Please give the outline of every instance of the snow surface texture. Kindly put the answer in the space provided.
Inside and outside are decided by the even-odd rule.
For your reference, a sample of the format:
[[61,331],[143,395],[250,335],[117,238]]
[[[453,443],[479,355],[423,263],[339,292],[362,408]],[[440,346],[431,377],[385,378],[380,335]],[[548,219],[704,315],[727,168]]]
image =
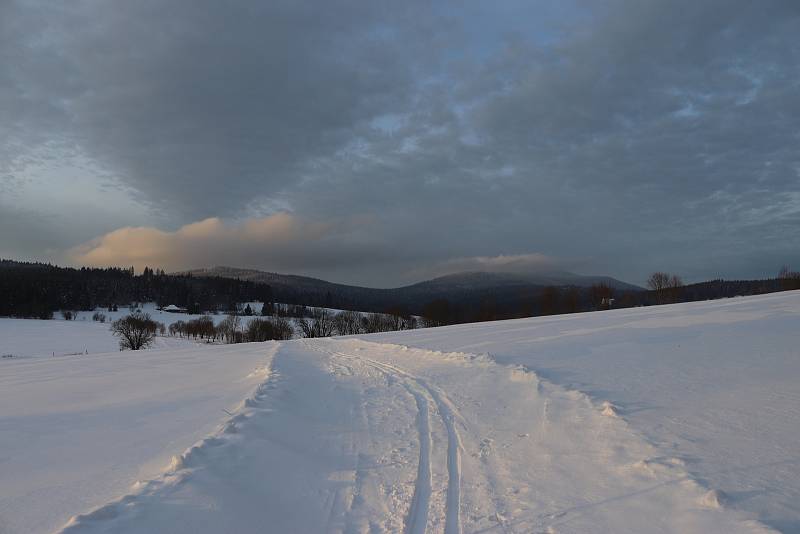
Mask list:
[[[96,357],[95,364],[71,371],[67,362],[89,362],[86,356],[12,362],[19,368],[3,366],[0,405],[0,532],[46,532],[60,518],[65,532],[636,532],[766,532],[763,521],[789,532],[797,529],[799,428],[797,329],[800,312],[800,293],[693,304],[482,324],[368,336],[145,352],[140,367],[128,352]],[[83,493],[82,504],[64,500]],[[234,409],[236,395],[247,399]],[[31,447],[20,435],[33,436]]]
[[270,344],[227,346],[193,346],[189,349],[157,350],[43,358],[11,359],[0,361],[0,533],[42,533],[57,530],[75,513],[98,506],[128,491],[134,482],[157,476],[175,455],[213,431],[218,424],[229,417],[223,410],[233,411],[264,379],[264,367],[274,346]]
[[446,351],[488,352],[495,361],[533,369],[540,377],[573,390],[585,391],[602,410],[604,401],[666,456],[682,463],[694,479],[717,492],[708,499],[721,501],[725,507],[746,511],[781,532],[800,533],[800,292],[795,291],[752,297],[521,320],[467,325],[369,336],[373,340]]

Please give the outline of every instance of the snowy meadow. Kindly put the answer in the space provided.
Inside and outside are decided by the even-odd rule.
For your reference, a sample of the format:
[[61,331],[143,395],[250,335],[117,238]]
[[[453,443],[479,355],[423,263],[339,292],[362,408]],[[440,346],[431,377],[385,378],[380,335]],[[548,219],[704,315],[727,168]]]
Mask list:
[[[0,362],[0,530],[10,532],[216,532],[221,530],[291,532],[755,532],[800,530],[800,434],[800,357],[797,346],[800,317],[800,291],[753,297],[345,337],[227,345],[184,344],[133,353],[117,351],[113,339],[100,340],[107,327],[87,321],[3,321],[3,350],[45,356],[50,352],[45,327],[78,355],[10,358]],[[90,355],[68,343],[92,340]]]

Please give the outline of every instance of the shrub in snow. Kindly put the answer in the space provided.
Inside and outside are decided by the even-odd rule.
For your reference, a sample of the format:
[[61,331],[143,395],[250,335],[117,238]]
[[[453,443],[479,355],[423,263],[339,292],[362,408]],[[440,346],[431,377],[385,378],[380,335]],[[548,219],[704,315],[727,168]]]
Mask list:
[[120,338],[120,350],[130,349],[131,350],[138,350],[149,347],[153,343],[158,327],[158,323],[150,318],[149,314],[140,312],[136,312],[130,315],[112,322],[111,327],[112,333]]
[[249,342],[261,342],[271,340],[284,340],[291,339],[293,332],[291,326],[286,319],[280,318],[272,319],[262,319],[256,318],[249,322],[244,333],[245,340]]
[[335,315],[334,320],[334,324],[336,331],[339,335],[354,335],[362,333],[361,322],[361,316],[359,313],[352,311],[343,311]]
[[297,323],[301,330],[303,337],[309,338],[328,337],[332,336],[335,332],[334,317],[332,313],[324,309],[319,309],[314,315],[313,319],[305,318],[300,319]]

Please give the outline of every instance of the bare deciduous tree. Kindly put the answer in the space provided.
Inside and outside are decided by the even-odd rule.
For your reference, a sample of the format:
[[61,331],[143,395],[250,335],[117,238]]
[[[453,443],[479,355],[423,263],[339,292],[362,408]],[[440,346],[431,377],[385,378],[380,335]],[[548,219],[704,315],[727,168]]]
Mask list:
[[361,324],[361,316],[359,313],[352,311],[342,311],[334,316],[334,325],[336,332],[340,335],[354,335],[362,333]]
[[325,309],[319,309],[314,313],[312,318],[301,318],[297,323],[304,337],[308,338],[329,337],[333,335],[335,331],[333,316],[331,312]]
[[672,275],[664,272],[655,272],[648,278],[647,283],[648,288],[654,292],[658,303],[661,304],[675,302],[679,299],[680,293],[680,289],[683,285],[681,278],[676,275]]
[[291,340],[294,336],[294,329],[290,321],[284,318],[280,317],[275,317],[272,319],[274,332],[274,340]]
[[220,336],[224,338],[226,342],[230,344],[238,342],[243,335],[240,329],[241,325],[241,320],[239,316],[235,315],[229,315],[221,321],[217,328]]
[[266,319],[254,318],[247,325],[244,335],[245,340],[249,342],[262,342],[272,340],[284,340],[292,338],[293,332],[291,326],[287,320],[282,318]]
[[395,330],[394,325],[394,321],[391,316],[378,313],[370,313],[362,318],[362,327],[365,333],[375,333]]
[[120,338],[120,349],[138,350],[149,347],[154,340],[158,326],[157,323],[150,318],[149,314],[138,312],[132,314],[112,322],[111,328],[112,333]]

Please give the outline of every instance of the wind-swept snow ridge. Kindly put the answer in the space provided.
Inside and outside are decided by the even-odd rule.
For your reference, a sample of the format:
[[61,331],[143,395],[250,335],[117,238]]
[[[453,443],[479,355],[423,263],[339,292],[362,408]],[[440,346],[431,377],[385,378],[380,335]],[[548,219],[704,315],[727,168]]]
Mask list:
[[631,429],[622,417],[607,417],[583,394],[556,386],[521,368],[499,365],[485,355],[438,352],[353,339],[317,339],[283,343],[273,357],[269,377],[222,431],[187,451],[161,479],[145,484],[142,490],[76,520],[66,529],[71,532],[408,532],[446,533],[465,532],[764,532],[768,530],[739,512],[726,509],[718,496],[688,477],[680,458],[667,457]]

